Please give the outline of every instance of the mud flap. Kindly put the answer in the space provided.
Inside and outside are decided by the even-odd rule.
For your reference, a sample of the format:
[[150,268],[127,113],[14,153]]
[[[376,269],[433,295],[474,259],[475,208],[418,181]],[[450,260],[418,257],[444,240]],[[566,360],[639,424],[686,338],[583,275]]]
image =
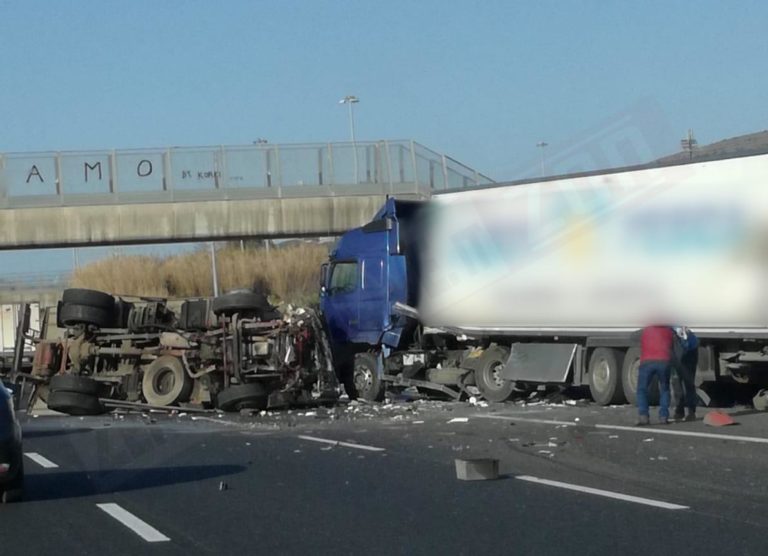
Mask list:
[[578,344],[568,343],[559,344],[545,343],[516,343],[511,346],[509,358],[501,373],[504,379],[512,381],[551,383],[565,383],[573,363]]

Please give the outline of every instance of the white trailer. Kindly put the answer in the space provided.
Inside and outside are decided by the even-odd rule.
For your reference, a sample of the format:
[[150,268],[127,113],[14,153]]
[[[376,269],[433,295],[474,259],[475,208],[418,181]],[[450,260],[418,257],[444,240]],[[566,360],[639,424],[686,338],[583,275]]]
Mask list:
[[[691,327],[701,339],[697,382],[730,381],[768,385],[768,188],[768,154],[660,167],[645,166],[501,184],[477,189],[440,193],[417,208],[402,201],[390,201],[371,223],[342,237],[325,274],[322,304],[343,363],[353,354],[354,387],[366,398],[379,399],[385,383],[430,388],[460,398],[473,383],[492,402],[508,398],[516,387],[537,384],[588,385],[595,400],[605,405],[635,400],[639,362],[638,329],[649,324],[682,324]],[[366,281],[366,269],[374,258],[386,271],[381,278]]]

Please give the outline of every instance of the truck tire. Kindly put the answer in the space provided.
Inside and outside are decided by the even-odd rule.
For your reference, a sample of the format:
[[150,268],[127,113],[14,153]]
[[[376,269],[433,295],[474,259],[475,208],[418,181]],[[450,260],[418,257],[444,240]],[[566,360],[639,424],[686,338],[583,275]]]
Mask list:
[[89,305],[67,304],[63,304],[58,317],[59,321],[66,326],[73,326],[79,324],[86,324],[104,328],[111,326],[113,321],[113,312],[104,308],[88,306]]
[[250,383],[246,384],[234,385],[224,389],[216,395],[216,404],[219,409],[226,412],[234,412],[246,409],[265,410],[268,406],[268,401],[269,395],[266,389],[262,384],[256,383]]
[[362,353],[356,355],[354,361],[353,377],[355,392],[358,397],[368,401],[383,401],[385,393],[385,385],[378,373],[377,368],[377,357],[372,353]]
[[622,388],[626,399],[631,405],[636,405],[637,395],[637,389],[638,373],[640,358],[640,348],[629,348],[625,355],[622,366]]
[[83,394],[89,396],[98,396],[100,392],[100,383],[91,378],[70,374],[59,374],[51,377],[49,384],[49,392],[69,392]]
[[507,349],[496,346],[488,349],[484,354],[480,356],[480,360],[475,367],[474,377],[476,386],[487,401],[497,403],[505,401],[510,398],[515,388],[515,382],[503,379],[501,373],[509,357],[509,353]]
[[149,365],[143,373],[142,384],[142,393],[147,403],[151,405],[162,406],[169,406],[188,401],[194,385],[191,377],[186,373],[181,360],[176,356],[166,355],[158,358]]
[[597,348],[592,353],[589,363],[589,386],[592,397],[597,404],[604,405],[618,404],[625,402],[624,392],[622,388],[622,369],[623,355],[621,350],[610,348]]
[[111,312],[114,307],[115,301],[114,297],[106,293],[100,291],[87,289],[75,288],[65,289],[62,296],[62,300],[64,304],[81,305],[104,309]]
[[224,315],[227,316],[237,313],[247,313],[259,315],[264,314],[274,314],[274,308],[269,302],[266,296],[260,293],[246,292],[234,292],[217,297],[213,300],[211,308],[213,313],[218,316]]
[[96,396],[91,396],[79,393],[60,391],[53,391],[49,393],[47,405],[49,409],[63,413],[76,416],[91,415],[100,415],[107,411]]
[[[637,405],[637,393],[638,373],[640,362],[640,348],[629,348],[626,352],[622,366],[622,388],[627,402],[633,405]],[[658,405],[659,401],[659,393],[658,380],[654,379],[650,385],[648,394],[649,402],[649,406]]]

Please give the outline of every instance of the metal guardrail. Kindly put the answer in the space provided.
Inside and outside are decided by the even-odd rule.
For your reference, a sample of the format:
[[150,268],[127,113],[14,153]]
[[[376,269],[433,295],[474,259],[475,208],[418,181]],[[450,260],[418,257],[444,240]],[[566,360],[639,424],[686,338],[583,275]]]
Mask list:
[[445,155],[441,155],[413,141],[399,141],[284,145],[262,144],[232,146],[71,152],[16,153],[0,154],[0,208],[97,205],[253,198],[307,197],[380,193],[406,193],[428,194],[433,190],[473,187],[493,183],[490,178]]

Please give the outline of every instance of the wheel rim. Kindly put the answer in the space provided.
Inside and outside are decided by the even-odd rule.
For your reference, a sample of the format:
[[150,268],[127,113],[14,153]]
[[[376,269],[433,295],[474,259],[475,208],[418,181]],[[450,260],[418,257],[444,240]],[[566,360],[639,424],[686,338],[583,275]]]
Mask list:
[[593,370],[593,374],[592,381],[597,390],[601,392],[606,390],[609,386],[610,382],[611,372],[610,365],[606,359],[601,359]]
[[172,369],[166,367],[158,371],[158,372],[153,381],[153,388],[157,394],[162,396],[167,395],[172,392],[176,382],[175,374]]
[[358,392],[367,392],[373,387],[373,373],[371,369],[366,366],[360,366],[355,369],[354,376],[354,383]]
[[500,390],[504,388],[506,381],[502,376],[502,371],[504,367],[504,363],[500,361],[495,361],[488,364],[485,370],[486,384],[493,390]]

